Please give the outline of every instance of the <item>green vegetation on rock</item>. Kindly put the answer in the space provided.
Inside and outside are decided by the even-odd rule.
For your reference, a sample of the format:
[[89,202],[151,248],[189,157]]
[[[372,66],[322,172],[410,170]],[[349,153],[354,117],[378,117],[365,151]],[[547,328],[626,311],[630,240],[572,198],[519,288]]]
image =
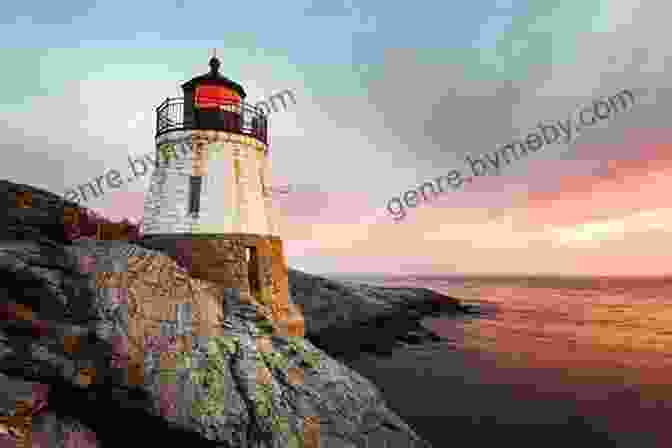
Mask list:
[[281,353],[275,352],[266,353],[261,351],[258,357],[258,361],[263,359],[270,367],[283,370],[287,369],[289,362],[288,358],[284,357]]
[[[224,374],[227,368],[226,361],[226,356],[230,355],[234,355],[240,350],[240,342],[237,336],[215,336],[210,339],[208,343],[207,358],[207,364],[205,368],[195,369],[191,370],[190,375],[193,382],[207,388],[207,395],[205,400],[199,400],[193,403],[192,411],[196,415],[207,415],[211,416],[220,415],[224,412],[224,401],[225,395]],[[191,355],[186,353],[178,353],[178,366],[181,368],[192,369],[194,363]]]
[[[195,362],[190,353],[177,353],[178,368],[190,370],[190,377],[193,382],[206,388],[207,394],[205,399],[195,401],[192,408],[193,414],[199,416],[212,416],[223,415],[225,408],[225,387],[224,380],[227,367],[227,358],[240,352],[240,339],[235,336],[216,336],[209,339],[207,346],[206,367],[195,369]],[[288,435],[288,448],[303,448],[303,438],[291,431],[288,418],[277,414],[273,409],[273,390],[271,384],[257,384],[254,400],[256,413],[262,419],[270,420],[270,429],[274,432]],[[319,364],[319,353],[307,351],[304,337],[289,337],[287,340],[289,353],[300,355],[302,364],[315,369]],[[289,364],[289,358],[281,353],[274,351],[269,352],[259,351],[256,356],[257,368],[262,369],[268,368],[286,370]],[[261,336],[270,336],[273,332],[273,323],[266,318],[256,323]],[[162,381],[175,381],[177,374],[176,369],[169,369],[160,371]]]
[[288,443],[288,448],[303,448],[304,444],[303,443],[303,439],[296,434],[292,432],[289,436]]
[[319,366],[320,356],[318,352],[311,352],[307,350],[305,343],[305,339],[301,337],[297,336],[291,336],[287,338],[289,351],[295,353],[302,355],[302,363],[312,369],[315,369]]
[[177,374],[176,369],[161,369],[159,372],[159,381],[163,384],[173,384],[177,382]]
[[273,328],[273,323],[268,319],[264,318],[264,319],[257,321],[256,324],[260,336],[269,336],[273,334],[274,326]]
[[287,433],[289,432],[289,423],[287,417],[281,416],[274,413],[272,403],[273,403],[272,386],[269,384],[257,384],[254,402],[255,401],[256,414],[260,417],[270,419],[271,423],[271,428],[274,432]]

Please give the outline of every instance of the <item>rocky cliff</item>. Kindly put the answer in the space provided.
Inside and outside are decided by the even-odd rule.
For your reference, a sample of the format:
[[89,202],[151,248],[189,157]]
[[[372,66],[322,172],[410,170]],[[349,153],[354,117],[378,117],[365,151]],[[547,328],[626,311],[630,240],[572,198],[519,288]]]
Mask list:
[[[279,336],[263,307],[244,302],[207,282],[189,277],[178,264],[164,253],[124,241],[70,240],[63,230],[64,208],[77,206],[41,189],[0,181],[0,206],[5,210],[0,251],[0,447],[28,446],[43,447],[113,447],[149,443],[199,447],[337,447],[430,446],[387,407],[376,386],[313,344],[310,339],[336,353],[333,335],[349,321],[365,327],[378,318],[406,314],[409,307],[424,308],[441,299],[453,309],[457,303],[424,290],[388,290],[343,285],[295,271],[290,271],[291,306],[303,307],[308,338]],[[181,297],[180,304],[149,307],[149,303],[169,303],[167,297]],[[28,192],[32,199],[27,207],[21,196]],[[218,328],[207,328],[214,316]]]

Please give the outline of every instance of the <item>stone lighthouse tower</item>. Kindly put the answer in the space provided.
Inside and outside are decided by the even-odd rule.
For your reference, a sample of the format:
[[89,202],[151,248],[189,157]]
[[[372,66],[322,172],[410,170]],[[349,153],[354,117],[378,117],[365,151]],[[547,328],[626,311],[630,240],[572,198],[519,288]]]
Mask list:
[[244,102],[246,94],[242,86],[220,74],[220,61],[214,56],[209,60],[210,71],[182,84],[183,98],[168,98],[156,108],[156,162],[145,199],[144,222],[144,241],[151,246],[161,249],[182,262],[193,277],[217,283],[244,302],[257,303],[271,307],[275,319],[286,320],[289,312],[287,267],[270,192],[270,171],[267,117],[260,109]]

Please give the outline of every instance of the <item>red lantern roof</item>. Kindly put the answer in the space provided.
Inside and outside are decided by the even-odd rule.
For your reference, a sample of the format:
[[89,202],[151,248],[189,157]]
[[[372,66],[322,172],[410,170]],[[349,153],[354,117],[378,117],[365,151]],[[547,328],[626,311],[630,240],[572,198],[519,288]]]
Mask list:
[[221,66],[221,62],[216,57],[212,57],[209,62],[210,67],[211,69],[209,73],[195,77],[181,86],[183,90],[187,91],[192,90],[197,87],[206,85],[213,86],[218,86],[227,88],[237,93],[242,100],[246,97],[246,93],[241,85],[223,76],[219,72],[219,67]]

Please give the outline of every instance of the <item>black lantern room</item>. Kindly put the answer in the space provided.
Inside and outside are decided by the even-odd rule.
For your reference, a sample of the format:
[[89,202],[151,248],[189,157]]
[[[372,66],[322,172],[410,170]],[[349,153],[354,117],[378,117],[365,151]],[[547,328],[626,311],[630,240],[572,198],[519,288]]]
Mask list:
[[246,97],[246,93],[241,85],[223,76],[218,72],[221,64],[218,58],[213,56],[209,61],[210,71],[203,75],[198,76],[182,84],[184,98],[168,98],[157,109],[157,136],[173,130],[196,129],[225,131],[253,136],[264,143],[267,143],[267,119],[262,110],[243,101]]

